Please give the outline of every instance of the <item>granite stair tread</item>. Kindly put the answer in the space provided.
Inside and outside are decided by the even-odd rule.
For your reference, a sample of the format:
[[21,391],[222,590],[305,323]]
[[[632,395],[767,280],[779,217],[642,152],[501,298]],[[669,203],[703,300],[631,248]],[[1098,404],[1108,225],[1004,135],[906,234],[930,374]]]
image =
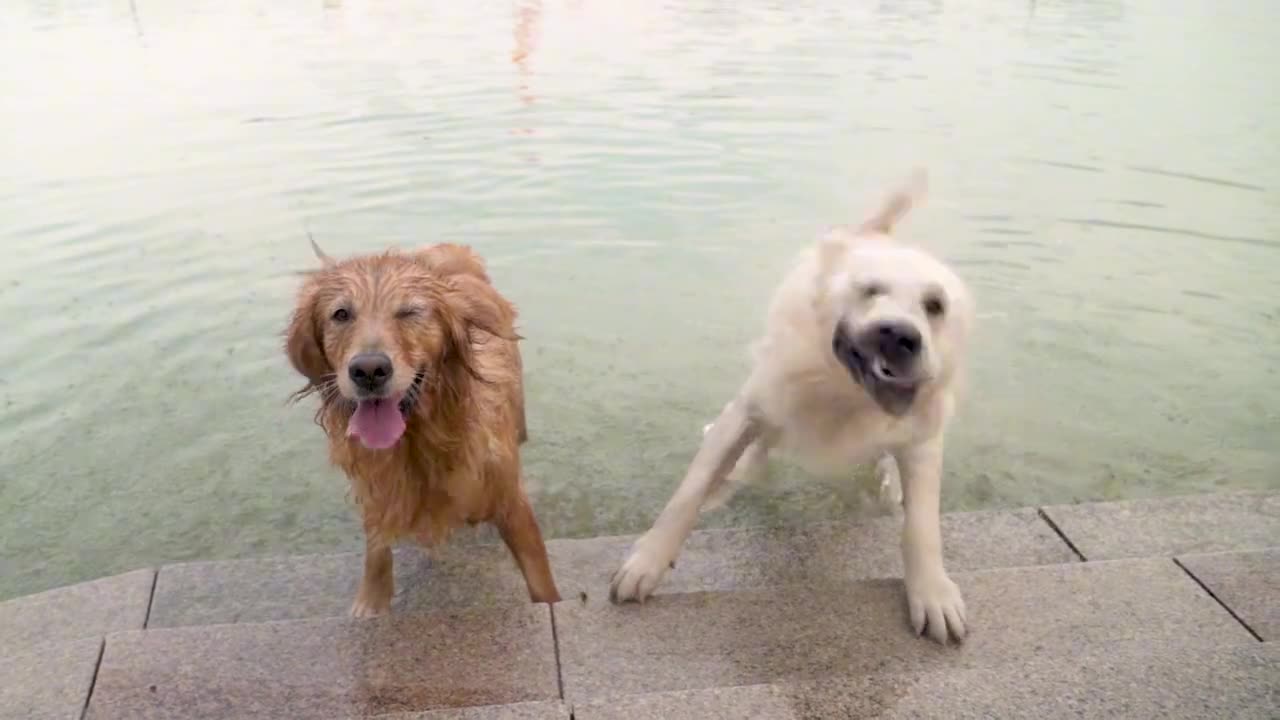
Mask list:
[[972,633],[962,646],[942,646],[913,636],[906,627],[902,582],[896,579],[837,580],[761,588],[670,593],[641,604],[612,605],[602,595],[558,603],[401,614],[370,620],[331,618],[166,628],[108,634],[87,718],[290,718],[319,720],[448,711],[529,702],[524,712],[558,712],[538,704],[560,702],[601,706],[634,695],[865,676],[905,677],[932,674],[1021,673],[1028,664],[1047,658],[1063,661],[1092,653],[1141,655],[1141,648],[1183,643],[1186,647],[1230,647],[1262,644],[1171,558],[1157,558],[966,571],[952,574],[966,594]]
[[818,680],[653,693],[575,704],[573,720],[741,720],[749,717],[773,720],[839,720],[874,717],[880,720],[960,720],[985,718],[1127,718],[1133,720],[1196,720],[1213,717],[1240,720],[1274,720],[1280,708],[1280,644],[1249,642],[1209,647],[1200,642],[1171,641],[1124,644],[1077,653],[1039,653],[1022,659],[1015,673],[1001,667],[977,667],[944,671],[835,677]]
[[53,641],[28,646],[22,650],[0,647],[0,720],[49,720],[80,717],[93,683],[103,644],[101,638],[66,641]]
[[[396,713],[376,716],[376,720],[571,720],[571,709],[565,704],[558,701],[547,701],[543,702],[525,702],[500,705],[475,706],[422,712]],[[366,716],[347,716],[336,720],[365,720]]]
[[[1176,560],[1262,641],[1280,641],[1280,547],[1255,551],[1237,551],[1203,554],[1180,555]],[[1280,544],[1280,536],[1274,541]]]
[[1280,544],[1280,492],[1235,492],[1046,506],[1041,510],[1087,560],[1097,560],[1265,549]]
[[0,645],[10,652],[17,653],[27,648],[54,642],[67,642],[85,639],[99,640],[107,632],[144,628],[156,577],[156,570],[144,569],[76,584],[6,601],[0,604]]
[[[760,588],[811,581],[900,576],[900,519],[886,516],[845,523],[830,523],[791,528],[744,528],[695,531],[686,543],[676,568],[659,593]],[[344,616],[350,605],[363,566],[360,553],[189,563],[163,567],[158,574],[148,628]],[[397,612],[429,612],[443,608],[520,606],[527,603],[527,590],[505,547],[499,544],[449,544],[433,552],[430,560],[416,548],[401,548],[396,551],[397,594],[393,606]],[[960,570],[1074,562],[1076,557],[1034,509],[947,514],[943,518],[948,566]],[[562,598],[604,596],[612,573],[622,561],[636,536],[610,536],[586,539],[558,539],[546,543]]]
[[117,575],[0,603],[0,719],[57,717],[118,718],[295,718],[299,720],[553,720],[628,717],[886,717],[1280,717],[1279,620],[1275,598],[1280,589],[1280,494],[1230,494],[943,515],[947,566],[966,596],[971,634],[962,646],[941,646],[913,636],[907,626],[899,553],[901,518],[883,517],[798,527],[699,530],[690,537],[665,585],[645,605],[608,603],[607,582],[636,536],[551,540],[548,548],[564,601],[552,606],[530,604],[515,564],[501,544],[456,542],[428,559],[414,549],[397,550],[397,596],[392,616],[360,621],[346,617],[361,565],[359,553],[181,564]]
[[95,720],[170,718],[327,720],[529,702],[557,702],[560,694],[550,610],[546,605],[527,604],[519,608],[465,610],[359,620],[345,619],[301,620],[129,631],[108,635],[86,717]]
[[766,589],[690,593],[655,597],[644,604],[610,605],[607,601],[563,602],[554,608],[565,698],[574,703],[624,695],[811,679],[843,674],[938,671],[1016,664],[1043,652],[1080,653],[1103,645],[1189,639],[1210,644],[1257,643],[1253,636],[1171,559],[1158,558],[952,573],[965,595],[971,632],[962,646],[943,646],[914,636],[907,628],[904,590],[900,580],[795,585]]

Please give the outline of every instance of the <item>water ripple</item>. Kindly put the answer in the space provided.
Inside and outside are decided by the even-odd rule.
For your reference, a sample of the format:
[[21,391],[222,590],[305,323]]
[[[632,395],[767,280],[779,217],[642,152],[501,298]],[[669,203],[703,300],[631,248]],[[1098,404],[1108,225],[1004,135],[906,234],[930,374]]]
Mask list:
[[1223,179],[1188,173],[1165,170],[1153,167],[1135,166],[1130,166],[1129,169],[1137,172],[1181,179],[1219,186],[1261,192],[1267,192],[1265,187],[1233,180]]
[[1219,234],[1184,228],[1177,228],[1138,223],[1116,221],[1093,218],[1083,219],[1062,219],[1062,222],[1087,227],[1096,227],[1131,230],[1180,236],[1185,237],[1254,246],[1266,248],[1280,248],[1280,240]]
[[[314,266],[305,233],[338,255],[444,239],[474,244],[521,312],[531,419],[539,429],[524,459],[529,476],[543,478],[537,513],[547,536],[636,532],[649,524],[687,463],[696,431],[738,386],[772,286],[817,226],[856,221],[911,164],[930,167],[931,195],[903,232],[953,260],[981,301],[971,398],[949,444],[947,509],[1060,502],[1084,497],[1189,492],[1225,484],[1274,487],[1280,336],[1262,331],[1280,315],[1276,125],[1280,106],[1263,70],[1280,65],[1280,44],[1263,41],[1280,16],[1276,4],[1087,0],[1058,3],[835,2],[522,2],[247,0],[197,3],[0,2],[0,137],[19,141],[0,144],[0,309],[6,317],[0,351],[0,596],[180,558],[294,553],[342,547],[360,537],[307,409],[282,407],[299,382],[279,349],[300,270]],[[838,520],[851,511],[799,475],[782,471],[776,484],[704,520],[712,525]],[[1177,238],[1177,242],[1123,242],[1120,233]]]

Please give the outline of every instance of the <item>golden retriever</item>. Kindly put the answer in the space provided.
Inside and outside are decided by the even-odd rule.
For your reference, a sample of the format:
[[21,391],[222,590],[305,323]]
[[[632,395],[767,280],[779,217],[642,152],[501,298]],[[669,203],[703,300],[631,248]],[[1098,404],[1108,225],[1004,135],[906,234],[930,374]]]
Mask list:
[[348,475],[362,516],[366,545],[363,575],[350,613],[355,617],[375,616],[389,612],[394,589],[392,544],[409,538],[428,548],[444,541],[452,530],[464,524],[493,523],[515,558],[534,603],[559,601],[540,529],[522,484],[520,446],[526,438],[521,359],[514,328],[516,309],[491,285],[481,258],[464,245],[438,244],[413,252],[392,251],[335,261],[311,243],[323,267],[306,274],[286,336],[285,349],[291,364],[308,382],[294,397],[320,396],[316,420],[328,437],[330,461]]
[[883,487],[900,485],[904,519],[902,548],[909,619],[915,631],[941,642],[966,635],[966,610],[959,589],[944,570],[939,513],[944,436],[959,393],[975,307],[967,287],[951,269],[923,250],[896,242],[890,232],[925,192],[926,174],[918,170],[912,182],[892,193],[879,209],[858,226],[834,228],[805,252],[774,294],[762,339],[756,344],[752,371],[736,396],[704,432],[703,441],[682,483],[647,533],[640,538],[610,582],[614,601],[643,600],[662,582],[703,508],[728,495],[734,485],[765,473],[768,452],[774,448],[789,450],[813,471],[844,474],[857,463],[876,461]]

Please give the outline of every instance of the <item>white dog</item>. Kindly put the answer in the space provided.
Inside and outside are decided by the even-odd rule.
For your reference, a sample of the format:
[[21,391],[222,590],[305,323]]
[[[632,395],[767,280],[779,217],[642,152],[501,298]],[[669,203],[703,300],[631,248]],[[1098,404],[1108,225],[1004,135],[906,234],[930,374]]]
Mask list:
[[967,616],[960,591],[944,570],[939,513],[944,434],[960,389],[967,341],[974,319],[974,304],[964,283],[944,264],[921,250],[898,243],[889,236],[897,222],[924,196],[925,172],[917,171],[908,184],[891,194],[878,211],[859,226],[834,228],[804,253],[773,296],[764,337],[756,344],[753,369],[740,391],[705,432],[702,443],[682,483],[648,532],[639,538],[610,584],[613,601],[644,600],[662,582],[705,505],[729,494],[731,485],[763,474],[770,448],[786,449],[813,471],[849,473],[856,464],[875,460],[884,482],[900,476],[904,522],[902,547],[910,622],[918,635],[926,631],[936,641],[964,640]]

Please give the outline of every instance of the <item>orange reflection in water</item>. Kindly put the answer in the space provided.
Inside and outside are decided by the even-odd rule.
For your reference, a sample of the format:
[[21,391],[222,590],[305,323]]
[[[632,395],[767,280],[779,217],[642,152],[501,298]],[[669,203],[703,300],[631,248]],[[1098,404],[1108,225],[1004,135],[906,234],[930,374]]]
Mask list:
[[512,59],[516,66],[519,77],[519,95],[522,102],[528,106],[537,100],[530,87],[532,72],[530,61],[540,35],[543,8],[541,0],[530,0],[519,4],[516,13],[516,23],[514,31],[515,47],[512,53]]

